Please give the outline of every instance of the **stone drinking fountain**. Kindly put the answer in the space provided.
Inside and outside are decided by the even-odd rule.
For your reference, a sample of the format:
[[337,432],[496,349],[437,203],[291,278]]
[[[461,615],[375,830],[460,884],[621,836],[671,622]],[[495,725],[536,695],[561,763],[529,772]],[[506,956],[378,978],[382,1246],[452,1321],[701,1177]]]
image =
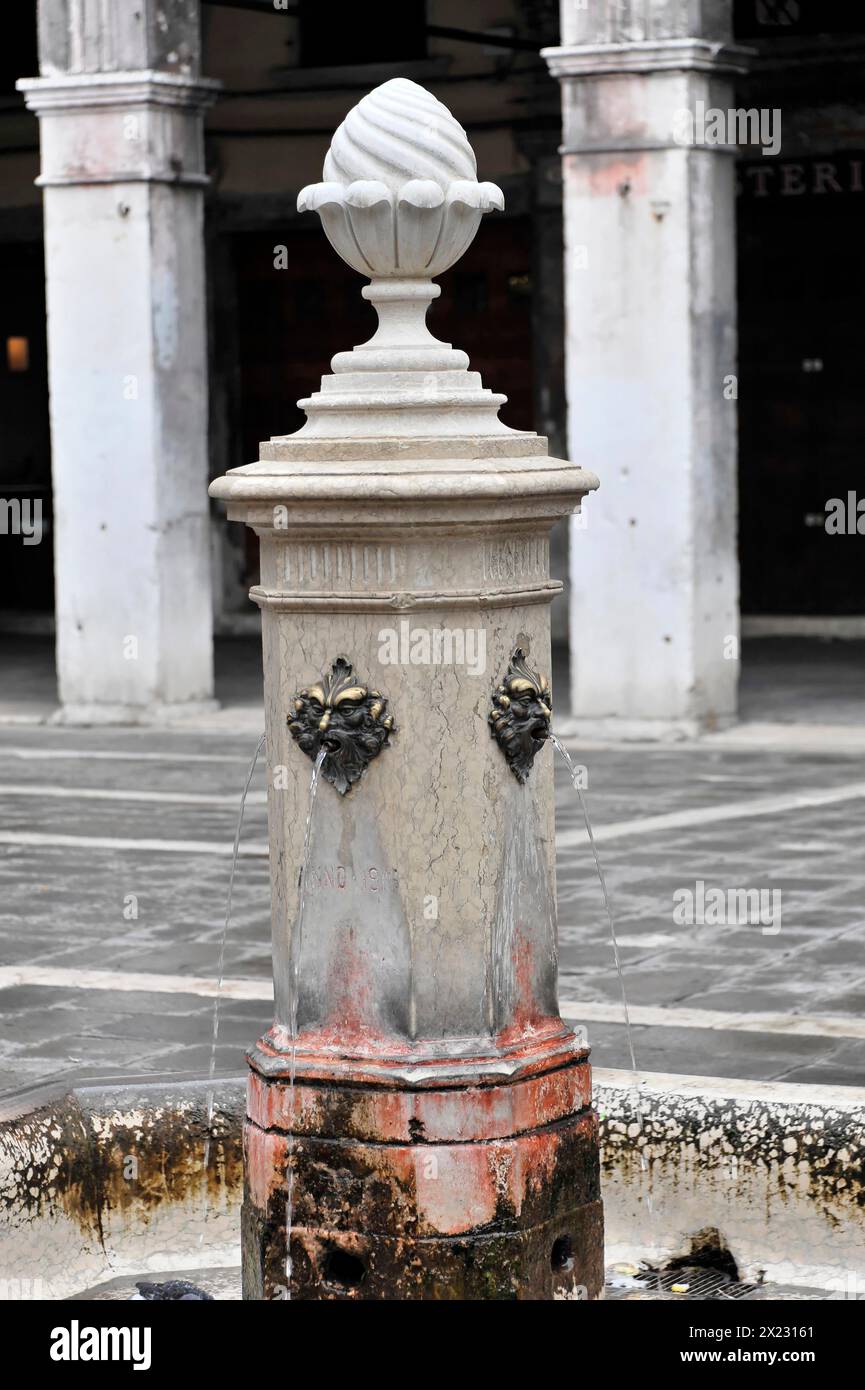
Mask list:
[[[276,1019],[251,1052],[244,1148],[243,1273],[245,1298],[473,1299],[598,1297],[604,1280],[598,1146],[587,1049],[558,1013],[551,713],[549,603],[561,586],[549,577],[549,531],[598,481],[591,473],[548,455],[544,437],[506,427],[497,416],[506,398],[485,388],[464,353],[434,338],[424,322],[440,289],[432,282],[470,246],[484,212],[504,207],[500,189],[477,180],[475,158],[462,128],[437,98],[399,77],[363,97],[335,133],[320,182],[300,192],[298,207],[317,212],[336,252],[370,282],[361,292],[376,308],[380,325],[368,343],[336,354],[318,392],[300,403],[309,419],[297,433],[264,443],[259,461],[231,471],[210,488],[260,538],[261,580],[251,595],[262,610]],[[312,767],[321,773],[304,857]]]

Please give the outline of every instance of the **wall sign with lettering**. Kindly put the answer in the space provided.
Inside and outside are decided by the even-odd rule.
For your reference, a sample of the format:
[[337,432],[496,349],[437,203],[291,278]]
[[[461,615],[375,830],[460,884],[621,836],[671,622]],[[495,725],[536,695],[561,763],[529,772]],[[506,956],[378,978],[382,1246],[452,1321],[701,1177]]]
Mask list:
[[737,195],[753,200],[762,199],[861,196],[865,193],[865,152],[843,152],[830,155],[797,159],[762,159],[755,161],[741,161],[737,163],[736,180]]

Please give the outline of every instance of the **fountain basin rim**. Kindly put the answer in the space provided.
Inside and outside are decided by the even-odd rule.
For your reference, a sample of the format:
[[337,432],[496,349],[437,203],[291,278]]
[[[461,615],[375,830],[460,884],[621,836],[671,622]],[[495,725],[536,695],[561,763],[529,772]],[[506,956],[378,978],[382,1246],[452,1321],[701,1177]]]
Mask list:
[[[639,1074],[645,1127],[651,1135],[650,1173],[641,1174],[639,1154],[627,1131],[634,1118],[634,1078],[629,1071],[597,1069],[594,1074],[597,1101],[602,1117],[603,1173],[609,1260],[682,1256],[696,1228],[718,1225],[734,1252],[742,1277],[806,1285],[835,1280],[842,1290],[853,1269],[865,1278],[862,1205],[852,1184],[840,1189],[840,1178],[850,1179],[850,1165],[836,1158],[840,1149],[849,1148],[855,1165],[862,1150],[865,1115],[865,1088],[816,1085],[646,1072]],[[125,1123],[118,1129],[115,1115],[144,1106],[166,1108],[169,1121],[197,1095],[199,1113],[203,1113],[210,1084],[206,1075],[190,1072],[146,1075],[90,1073],[17,1087],[0,1095],[0,1147],[5,1136],[9,1158],[24,1190],[33,1183],[26,1170],[38,1161],[66,1097],[100,1120],[81,1129],[82,1154],[119,1168],[128,1136]],[[10,1195],[0,1218],[3,1277],[22,1276],[23,1298],[62,1298],[124,1272],[137,1278],[167,1267],[165,1245],[157,1247],[158,1263],[147,1263],[155,1248],[148,1218],[138,1209],[130,1222],[108,1209],[110,1254],[68,1222],[58,1226],[58,1196],[45,1189],[36,1210],[19,1209]],[[756,1123],[756,1149],[734,1176],[723,1164],[725,1135],[731,1112],[744,1108]],[[226,1138],[239,1158],[247,1076],[236,1070],[217,1078],[220,1112],[233,1120]],[[198,1228],[189,1219],[190,1206],[179,1212],[171,1268],[193,1271],[200,1263]],[[779,1148],[778,1134],[810,1135],[818,1150],[805,1171],[766,1150]],[[227,1189],[219,1215],[225,1233],[239,1221],[240,1181]],[[652,1220],[645,1215],[641,1184],[650,1183],[656,1198]],[[42,1296],[33,1290],[33,1277],[49,1267],[52,1285]],[[205,1263],[218,1265],[220,1251],[207,1243]],[[238,1256],[236,1235],[234,1249],[221,1262],[231,1264]],[[191,1195],[200,1210],[200,1177]],[[701,1135],[713,1136],[709,1150],[701,1150]],[[176,1189],[172,1181],[163,1200],[171,1201]],[[201,1155],[198,1133],[190,1138]]]

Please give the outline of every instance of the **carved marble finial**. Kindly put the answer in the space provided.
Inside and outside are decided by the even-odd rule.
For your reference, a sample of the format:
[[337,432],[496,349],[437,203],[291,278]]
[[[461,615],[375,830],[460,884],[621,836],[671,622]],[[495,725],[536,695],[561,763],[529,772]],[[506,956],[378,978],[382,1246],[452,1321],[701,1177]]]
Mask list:
[[501,190],[492,183],[477,182],[475,157],[463,128],[439,100],[411,80],[396,77],[370,92],[350,111],[335,133],[323,167],[324,182],[303,188],[298,198],[299,211],[317,211],[330,242],[345,262],[372,281],[361,292],[376,308],[380,325],[370,341],[332,358],[333,376],[323,378],[321,391],[298,403],[309,418],[298,435],[326,438],[365,437],[470,437],[513,434],[497,417],[505,398],[484,388],[477,373],[469,372],[468,355],[433,337],[425,323],[427,308],[441,291],[431,280],[454,264],[473,241],[484,212],[505,206]]
[[324,182],[303,188],[298,199],[298,210],[317,210],[334,249],[356,270],[371,277],[432,277],[445,271],[464,253],[476,233],[483,212],[504,207],[502,191],[492,183],[478,183],[475,157],[463,128],[440,101],[419,85],[405,78],[394,78],[370,92],[349,113],[335,133],[323,167]]

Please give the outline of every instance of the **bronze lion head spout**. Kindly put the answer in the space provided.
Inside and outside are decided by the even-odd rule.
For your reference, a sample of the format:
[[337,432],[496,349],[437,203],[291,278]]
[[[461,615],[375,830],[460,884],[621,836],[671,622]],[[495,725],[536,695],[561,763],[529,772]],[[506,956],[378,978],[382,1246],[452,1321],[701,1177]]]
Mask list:
[[512,656],[505,678],[495,691],[489,719],[492,734],[502,750],[514,775],[521,784],[525,782],[538,752],[550,735],[552,702],[550,687],[546,677],[529,669],[523,649],[517,647]]
[[358,781],[365,769],[387,743],[391,733],[395,732],[393,718],[387,711],[387,699],[376,690],[371,690],[354,677],[352,664],[343,657],[338,657],[327,674],[317,683],[298,692],[293,701],[293,713],[288,716],[288,728],[302,751],[314,761],[322,748],[326,751],[320,774],[343,795]]

